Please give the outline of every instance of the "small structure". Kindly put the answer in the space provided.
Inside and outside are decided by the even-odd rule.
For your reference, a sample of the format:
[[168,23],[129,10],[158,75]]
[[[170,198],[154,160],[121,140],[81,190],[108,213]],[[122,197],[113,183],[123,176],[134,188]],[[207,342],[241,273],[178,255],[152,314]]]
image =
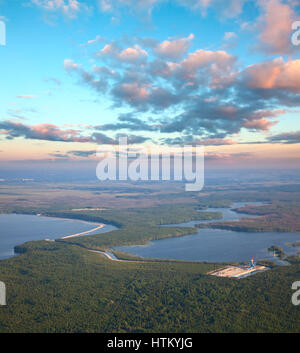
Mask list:
[[260,265],[256,265],[255,266],[253,256],[251,259],[250,266],[248,265],[243,265],[237,266],[229,265],[221,269],[216,270],[208,272],[209,273],[206,274],[220,277],[235,278],[240,278],[247,277],[247,276],[255,274],[255,273],[265,271],[269,269],[268,267]]

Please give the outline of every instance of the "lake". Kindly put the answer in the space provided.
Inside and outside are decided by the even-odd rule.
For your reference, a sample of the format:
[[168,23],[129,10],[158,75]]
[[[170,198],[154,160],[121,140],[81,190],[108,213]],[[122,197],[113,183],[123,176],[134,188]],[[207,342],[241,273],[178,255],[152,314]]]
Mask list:
[[[77,220],[46,217],[33,215],[11,214],[0,214],[0,259],[8,258],[14,255],[14,247],[28,241],[48,239],[52,240],[64,237],[70,235],[85,232],[95,228],[100,224],[98,223],[88,222]],[[88,235],[108,232],[116,229],[116,227],[109,225],[105,225],[104,227],[88,234]]]
[[[278,245],[288,254],[295,254],[298,249],[286,244],[290,242],[300,241],[300,233],[278,233],[274,232],[260,233],[239,232],[214,229],[199,229],[198,233],[181,237],[164,239],[153,241],[145,245],[115,247],[114,249],[146,258],[173,259],[178,260],[220,262],[233,262],[248,261],[253,255],[255,260],[264,259],[274,260],[274,256],[266,250],[273,245]],[[46,217],[33,215],[11,214],[0,214],[0,260],[14,256],[14,247],[28,241],[48,239],[56,239],[71,235],[88,231],[97,227],[99,223],[88,222],[77,220]],[[224,220],[238,220],[243,217],[249,217],[249,215],[235,212],[233,208],[243,207],[246,203],[236,203],[230,208],[211,208],[204,211],[221,212]],[[204,221],[198,220],[184,223],[164,226],[174,226],[191,227],[198,223],[208,223],[216,220]],[[118,229],[111,225],[105,225],[102,229],[98,229],[87,234],[89,235],[103,233]],[[280,265],[280,260],[275,259]]]
[[[295,242],[300,240],[300,233],[280,233],[275,232],[259,233],[241,232],[213,229],[199,229],[198,233],[181,237],[163,239],[155,241],[152,241],[145,245],[114,247],[115,250],[121,251],[145,258],[173,259],[179,260],[215,262],[234,262],[249,261],[252,255],[255,260],[264,259],[275,260],[279,264],[283,264],[266,250],[271,246],[276,244],[283,249],[285,253],[290,255],[296,253],[297,248],[287,245],[288,242]],[[237,220],[250,215],[235,212],[233,208],[243,207],[246,204],[258,204],[256,203],[236,203],[230,208],[211,208],[204,211],[218,212],[222,212],[224,221]],[[208,223],[216,221],[211,221],[193,221],[169,226],[174,226],[191,227],[198,223]]]

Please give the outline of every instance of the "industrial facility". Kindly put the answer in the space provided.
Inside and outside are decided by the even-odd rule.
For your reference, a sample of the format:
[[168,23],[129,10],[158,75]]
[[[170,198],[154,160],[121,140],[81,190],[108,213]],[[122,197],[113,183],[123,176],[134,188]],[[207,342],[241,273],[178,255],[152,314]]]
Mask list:
[[208,275],[219,276],[217,277],[237,278],[243,278],[254,274],[260,272],[268,270],[269,268],[265,266],[259,265],[254,264],[254,260],[252,256],[251,260],[250,265],[243,265],[237,266],[229,265],[221,269],[215,270],[207,273]]

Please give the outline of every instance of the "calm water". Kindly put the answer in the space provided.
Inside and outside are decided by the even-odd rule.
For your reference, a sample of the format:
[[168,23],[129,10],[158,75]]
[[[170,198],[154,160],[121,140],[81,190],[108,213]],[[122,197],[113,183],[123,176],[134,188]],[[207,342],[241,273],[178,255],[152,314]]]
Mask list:
[[[98,223],[87,222],[76,220],[45,217],[40,217],[33,215],[9,214],[0,214],[0,259],[8,258],[14,255],[14,247],[28,241],[37,240],[41,240],[46,238],[51,239],[56,239],[73,234],[87,231],[97,227]],[[116,229],[114,226],[106,225],[105,227],[94,232],[89,233],[87,235],[103,233]]]
[[[298,249],[288,245],[285,243],[299,241],[300,237],[300,233],[259,233],[237,232],[224,230],[210,229],[199,229],[198,233],[181,237],[165,239],[150,242],[149,244],[141,246],[129,246],[117,247],[114,249],[146,258],[154,258],[184,260],[198,261],[217,262],[249,261],[252,255],[256,260],[263,259],[274,259],[273,255],[266,251],[271,245],[277,245],[282,248],[288,254],[295,254]],[[206,211],[223,212],[223,220],[237,220],[244,217],[250,217],[246,214],[239,214],[230,209],[221,208],[215,209],[212,208]],[[193,226],[198,223],[210,223],[207,221],[194,221],[185,223],[178,225],[185,227]],[[245,203],[235,203],[232,208],[236,208],[245,205]]]

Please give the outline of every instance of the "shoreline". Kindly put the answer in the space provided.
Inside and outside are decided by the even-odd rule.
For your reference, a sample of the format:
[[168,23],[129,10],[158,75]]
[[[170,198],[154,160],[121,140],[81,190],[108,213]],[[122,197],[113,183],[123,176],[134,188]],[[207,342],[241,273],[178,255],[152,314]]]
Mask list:
[[88,234],[97,230],[100,229],[104,228],[105,225],[103,224],[101,224],[95,228],[92,229],[84,232],[74,234],[66,236],[65,236],[59,239],[67,239],[79,236]]

